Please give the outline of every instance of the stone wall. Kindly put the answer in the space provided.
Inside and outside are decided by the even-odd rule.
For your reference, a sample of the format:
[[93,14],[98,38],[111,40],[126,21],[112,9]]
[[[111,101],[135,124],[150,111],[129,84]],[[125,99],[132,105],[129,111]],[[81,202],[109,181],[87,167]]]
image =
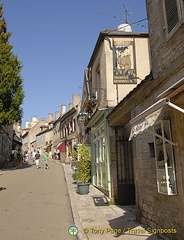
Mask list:
[[[163,111],[158,120],[163,119],[169,119],[171,122],[172,133],[173,137],[173,141],[178,143],[180,145],[178,147],[174,147],[174,152],[176,171],[176,177],[178,192],[178,194],[171,196],[158,193],[157,186],[156,164],[155,157],[152,156],[152,152],[150,147],[153,142],[153,135],[146,132],[138,135],[134,141],[134,162],[135,176],[136,194],[137,216],[138,219],[145,224],[149,225],[151,228],[166,229],[176,229],[178,234],[168,234],[169,239],[177,240],[184,239],[183,229],[184,225],[184,194],[183,187],[184,179],[183,175],[184,171],[184,165],[182,160],[184,159],[184,143],[183,139],[184,133],[184,127],[182,123],[184,122],[184,118],[183,113],[181,113],[177,110],[173,110],[173,108],[166,106]],[[181,107],[184,106],[184,94],[179,94],[182,96],[176,98],[176,100],[172,99],[172,102]],[[140,106],[136,107],[140,111]],[[142,106],[147,103],[143,102]],[[134,110],[136,113],[136,108]]]
[[7,127],[2,126],[2,129],[0,131],[0,167],[6,163],[10,162],[11,160],[12,147],[13,135],[13,126]]
[[117,170],[116,153],[116,148],[115,139],[115,135],[113,135],[113,131],[111,131],[111,135],[109,137],[109,146],[110,162],[110,175],[111,187],[111,191],[110,196],[111,200],[115,201],[117,198]]
[[41,128],[40,127],[44,125],[46,125],[46,123],[45,119],[40,119],[38,123],[37,123],[29,130],[28,145],[28,151],[33,151],[36,147],[36,145],[32,144],[34,145],[32,148],[31,143],[33,143],[35,142],[36,144],[36,135],[41,132]]
[[167,38],[165,30],[164,12],[163,7],[162,1],[154,0],[147,0],[147,8],[149,24],[150,45],[151,49],[152,70],[155,78],[159,76],[163,71],[173,65],[173,64],[178,58],[178,62],[177,67],[179,67],[178,63],[179,64],[183,64],[183,61],[180,60],[183,59],[184,51],[183,45],[184,33],[184,29],[183,24],[176,33],[168,39]]
[[[184,160],[184,130],[184,114],[176,109],[172,108],[171,110],[172,116],[172,129],[173,141],[177,143],[178,143],[178,147],[174,147],[175,159],[176,176],[177,182],[177,190],[178,188],[177,202],[175,206],[173,205],[174,208],[177,208],[177,214],[176,219],[174,218],[178,232],[177,236],[179,236],[178,239],[184,239]],[[172,99],[172,103],[173,103],[180,107],[184,109],[184,92],[183,92],[176,96]]]

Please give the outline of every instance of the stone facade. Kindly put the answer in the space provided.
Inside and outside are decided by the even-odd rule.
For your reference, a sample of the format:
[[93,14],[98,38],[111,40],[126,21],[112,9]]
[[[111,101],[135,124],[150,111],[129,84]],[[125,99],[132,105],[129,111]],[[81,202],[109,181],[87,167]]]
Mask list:
[[[150,73],[150,64],[148,33],[141,33],[105,30],[100,33],[95,48],[93,51],[88,67],[88,77],[85,78],[88,92],[87,101],[92,95],[95,99],[96,105],[92,112],[88,115],[89,121],[85,128],[90,129],[91,143],[92,173],[92,183],[100,189],[113,200],[118,200],[117,169],[116,141],[114,129],[109,128],[106,118],[112,109],[130,92]],[[129,78],[125,68],[129,67],[131,71],[136,69],[136,74],[135,79]],[[126,189],[131,188],[131,186],[126,185]],[[128,55],[123,55],[129,50]],[[129,65],[131,61],[131,68]]]
[[2,126],[1,125],[0,136],[0,166],[4,165],[5,163],[9,163],[11,160],[12,149],[13,133],[13,126],[6,127]]
[[[153,228],[164,229],[176,229],[177,233],[166,235],[171,239],[183,239],[183,228],[184,224],[183,213],[183,203],[184,199],[183,190],[183,165],[182,161],[184,153],[183,149],[183,136],[184,126],[183,128],[184,117],[183,113],[169,106],[164,106],[161,113],[158,118],[157,122],[161,120],[169,120],[171,124],[172,141],[179,145],[173,147],[174,153],[175,168],[176,174],[177,193],[173,195],[162,194],[158,192],[157,181],[157,172],[155,154],[153,147],[154,145],[154,136],[148,132],[144,131],[142,134],[138,134],[132,141],[133,145],[134,178],[135,182],[135,197],[137,209],[137,219]],[[126,127],[128,131],[128,123],[132,117],[133,118],[152,105],[160,92],[164,93],[168,96],[172,96],[171,102],[179,107],[184,108],[184,94],[182,90],[170,91],[165,91],[167,88],[162,84],[159,85],[159,78],[154,80],[148,79],[144,81],[116,106],[114,110],[108,115],[108,122],[112,129],[115,128],[114,133],[112,131],[110,135],[110,146],[111,174],[112,183],[115,199],[118,193],[117,170],[117,149],[116,140],[118,140],[120,136],[127,136]],[[130,125],[129,127],[129,135],[130,133]],[[125,161],[123,157],[121,161]],[[124,194],[123,190],[121,193]]]
[[[179,144],[173,147],[177,190],[176,194],[172,195],[162,194],[158,192],[157,185],[158,178],[155,157],[151,158],[150,147],[149,143],[153,143],[153,135],[148,133],[144,133],[138,136],[133,140],[134,144],[134,156],[136,187],[136,201],[139,219],[153,228],[157,228],[176,229],[177,233],[175,234],[166,234],[171,239],[178,240],[184,238],[183,232],[184,226],[184,216],[183,202],[184,200],[183,185],[184,180],[183,175],[184,170],[182,160],[184,155],[183,140],[184,129],[183,125],[184,119],[184,114],[180,111],[168,106],[165,106],[157,121],[165,119],[170,120],[172,138],[173,142]],[[184,108],[184,86],[183,88],[184,80],[184,51],[183,46],[184,30],[182,21],[178,22],[178,27],[168,36],[165,27],[166,23],[164,17],[164,6],[161,1],[151,1],[147,0],[147,7],[149,23],[152,67],[154,80],[150,85],[150,91],[148,90],[140,104],[133,108],[131,112],[132,118],[136,116],[141,112],[149,107],[158,100],[165,97],[169,98],[172,103],[179,107]],[[156,31],[155,30],[155,25],[157,26]]]
[[[183,229],[184,231],[184,210],[183,206],[184,198],[183,186],[184,180],[184,174],[183,159],[184,153],[183,140],[184,128],[183,124],[184,120],[184,116],[183,112],[184,106],[184,61],[183,46],[184,30],[182,21],[178,24],[176,30],[175,29],[168,35],[164,27],[165,24],[163,4],[159,1],[151,1],[147,0],[147,8],[149,21],[150,37],[152,72],[153,75],[143,81],[116,106],[107,118],[110,126],[117,130],[110,137],[111,141],[110,156],[112,166],[117,167],[117,154],[116,141],[120,135],[127,135],[124,131],[130,120],[138,116],[143,117],[146,109],[150,111],[158,102],[165,98],[169,99],[173,105],[165,105],[155,121],[155,125],[147,130],[154,130],[154,127],[161,121],[166,121],[170,123],[171,129],[172,142],[177,144],[172,147],[173,151],[173,157],[167,153],[169,145],[165,145],[164,169],[160,170],[157,164],[158,157],[156,139],[155,135],[145,130],[132,139],[134,169],[135,191],[135,197],[137,209],[137,218],[143,223],[148,225],[152,228],[172,230],[176,233],[165,234],[169,239],[178,240],[184,239]],[[167,186],[169,189],[170,185],[173,192],[165,192],[160,190],[159,186],[165,184],[165,180],[160,183],[160,173],[165,174],[166,178],[170,181],[171,173],[177,177],[172,177],[172,181]],[[174,167],[166,168],[169,164],[170,158],[174,160]],[[115,167],[112,176],[113,179],[117,177],[117,172]],[[115,194],[116,195],[118,183],[114,179]],[[179,107],[182,109],[176,109],[173,107]],[[176,181],[176,189],[173,187]],[[168,135],[164,131],[164,136]]]
[[26,133],[24,130],[24,133],[21,138],[22,140],[22,150],[23,152],[28,151],[28,136],[29,132],[27,131]]
[[32,122],[27,121],[27,123],[26,128],[21,131],[23,132],[22,134],[23,150],[30,152],[35,150],[33,149],[37,149],[36,139],[36,135],[42,131],[42,128],[47,128],[48,124],[45,120],[44,118],[40,119],[38,119],[34,116],[33,115]]
[[[69,109],[67,112],[66,107],[67,106],[62,105],[61,108],[61,114],[59,118],[54,122],[53,127],[53,144],[52,153],[59,153],[61,162],[65,162],[65,160],[69,158],[70,160],[72,153],[72,149],[77,142],[78,139],[76,137],[79,133],[78,123],[77,125],[78,120],[77,118],[80,111],[81,104],[80,95],[78,94],[73,94],[72,97],[72,101],[69,105]],[[63,145],[62,150],[61,148],[61,144]]]
[[[184,36],[184,29],[182,25],[177,29],[173,32],[174,38],[172,35],[168,38],[166,30],[166,21],[164,17],[164,9],[163,2],[155,0],[147,0],[147,11],[149,23],[150,44],[152,64],[152,68],[154,76],[154,78],[160,77],[166,69],[170,68],[169,75],[173,72],[174,68],[178,68],[181,64],[183,62],[184,56],[183,40]],[[183,8],[183,2],[180,0],[178,1],[181,6]],[[179,11],[179,13],[184,10],[183,9]],[[181,20],[179,24],[182,24]],[[176,2],[176,0],[173,1]]]
[[[135,174],[136,196],[136,203],[138,211],[137,216],[139,220],[153,228],[163,229],[177,229],[177,234],[168,234],[168,237],[172,239],[183,239],[183,228],[184,224],[183,213],[183,203],[184,199],[183,190],[183,170],[184,172],[182,161],[184,152],[183,149],[183,141],[182,137],[184,132],[183,124],[184,118],[183,113],[176,110],[167,106],[162,111],[162,113],[157,120],[158,121],[161,119],[169,119],[171,123],[172,135],[173,141],[179,145],[174,147],[174,155],[176,172],[177,190],[177,195],[168,195],[159,193],[157,187],[157,177],[155,157],[151,156],[150,146],[153,142],[153,135],[149,133],[144,133],[138,136],[133,140],[134,144],[134,164]],[[172,103],[176,104],[177,106],[184,107],[184,93],[181,93],[172,99]],[[149,103],[146,99],[141,103],[142,107],[138,105],[138,109],[145,109],[145,106]],[[154,99],[154,93],[151,98]],[[136,107],[133,111],[136,112]]]
[[[108,106],[114,107],[122,99],[144,79],[146,75],[150,74],[150,66],[149,45],[148,34],[144,33],[120,32],[122,31],[112,32],[108,30],[100,33],[94,50],[92,55],[88,66],[91,71],[91,77],[92,81],[89,83],[90,93],[95,95],[99,103],[103,103],[106,101],[108,102]],[[124,44],[130,44],[133,48],[132,52],[128,53],[131,55],[131,62],[134,63],[134,67],[136,71],[136,81],[131,83],[127,81],[114,84],[113,76],[115,67],[115,58],[120,59],[123,61],[120,56],[118,57],[115,53],[115,47],[123,45]],[[123,62],[121,66],[123,70]]]
[[40,150],[42,153],[44,149],[49,153],[49,156],[52,156],[52,152],[51,148],[52,149],[53,134],[53,130],[54,129],[46,127],[48,128],[44,128],[41,132],[36,135],[36,149]]

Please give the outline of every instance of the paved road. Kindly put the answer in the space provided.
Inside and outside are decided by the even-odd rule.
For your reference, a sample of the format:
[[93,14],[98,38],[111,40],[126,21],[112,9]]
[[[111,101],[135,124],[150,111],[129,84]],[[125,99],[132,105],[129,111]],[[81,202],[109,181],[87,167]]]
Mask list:
[[61,165],[53,162],[49,162],[50,168],[49,170],[39,169],[35,169],[35,165],[27,165],[26,167],[14,170],[0,176],[0,239],[3,240],[66,240],[70,239],[74,240],[77,238],[68,234],[68,228],[74,225],[71,211],[70,202],[64,177],[64,173]]

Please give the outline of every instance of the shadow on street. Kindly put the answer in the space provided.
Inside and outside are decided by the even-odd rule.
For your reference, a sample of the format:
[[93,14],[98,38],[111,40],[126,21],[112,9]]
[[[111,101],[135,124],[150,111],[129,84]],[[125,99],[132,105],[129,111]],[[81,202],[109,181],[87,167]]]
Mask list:
[[[158,236],[160,235],[153,234],[155,235],[150,235],[146,227],[146,226],[141,225],[141,223],[137,222],[134,209],[129,208],[129,206],[119,206],[119,208],[125,210],[124,214],[121,216],[117,218],[109,220],[108,221],[111,228],[112,229],[117,230],[117,233],[114,232],[116,235],[113,237],[117,238],[125,234],[131,236],[131,235],[136,237],[137,236],[141,237],[142,234],[147,235],[147,238],[145,238],[151,240],[162,239]],[[141,226],[143,227],[140,227]]]
[[0,170],[2,173],[5,172],[20,169],[18,170],[22,169],[29,168],[33,166],[33,164],[27,163],[23,163],[15,167],[14,168],[12,162],[11,164],[4,166],[1,167]]

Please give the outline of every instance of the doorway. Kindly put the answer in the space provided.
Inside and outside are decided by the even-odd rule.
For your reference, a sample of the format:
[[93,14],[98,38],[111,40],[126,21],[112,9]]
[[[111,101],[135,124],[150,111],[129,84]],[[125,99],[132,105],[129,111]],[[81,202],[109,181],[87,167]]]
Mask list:
[[134,172],[133,161],[132,146],[132,142],[127,139],[129,138],[125,137],[119,137],[119,138],[116,142],[117,172],[117,189],[118,193],[117,195],[118,199],[117,200],[118,204],[123,205],[134,205],[135,203],[135,191]]

